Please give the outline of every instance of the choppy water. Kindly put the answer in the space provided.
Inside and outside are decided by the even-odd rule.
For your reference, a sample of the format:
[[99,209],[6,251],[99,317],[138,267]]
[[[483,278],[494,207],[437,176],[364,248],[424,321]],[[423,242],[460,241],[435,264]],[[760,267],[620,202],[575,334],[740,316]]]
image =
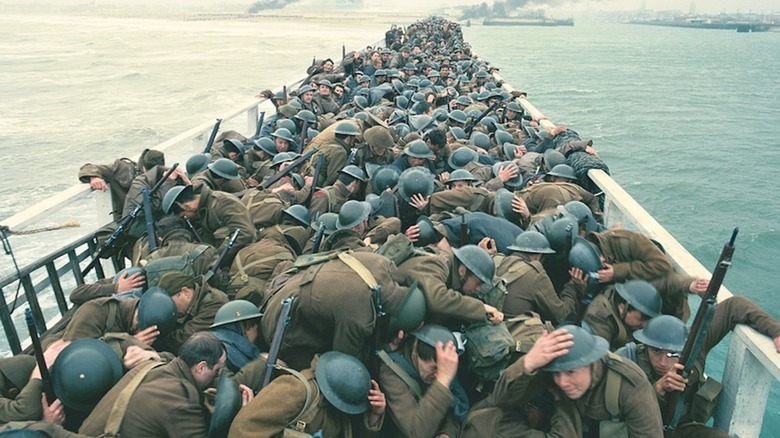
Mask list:
[[[731,32],[634,26],[604,22],[594,17],[578,17],[574,28],[510,28],[473,26],[464,33],[478,55],[501,67],[501,75],[516,88],[529,90],[530,100],[555,123],[571,127],[592,140],[618,181],[707,267],[712,267],[733,226],[741,228],[733,265],[724,283],[735,293],[746,295],[780,319],[775,299],[780,262],[779,187],[780,142],[775,131],[780,120],[780,56],[780,34],[738,34]],[[109,162],[119,156],[130,156],[248,101],[257,91],[299,78],[313,55],[338,55],[343,44],[352,49],[382,38],[385,26],[377,26],[372,20],[319,23],[308,20],[255,23],[183,22],[156,20],[14,16],[0,18],[0,152],[5,180],[0,186],[0,220],[76,182],[77,169],[86,161]],[[780,396],[774,383],[762,437],[780,436]],[[720,377],[726,342],[708,360],[708,372]],[[18,251],[33,256],[44,248],[22,248]],[[13,245],[23,246],[27,241],[12,236]],[[0,254],[3,272],[11,261]]]

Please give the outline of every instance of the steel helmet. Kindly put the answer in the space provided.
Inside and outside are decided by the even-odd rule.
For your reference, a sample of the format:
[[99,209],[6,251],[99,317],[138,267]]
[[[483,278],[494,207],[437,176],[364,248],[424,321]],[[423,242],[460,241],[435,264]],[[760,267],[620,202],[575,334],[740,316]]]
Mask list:
[[458,140],[463,140],[467,138],[468,137],[463,128],[457,127],[451,127],[450,126],[449,131],[454,138]]
[[350,136],[356,136],[360,135],[360,132],[353,122],[347,121],[342,121],[337,124],[334,129],[334,133],[336,134]]
[[577,178],[573,168],[565,164],[558,164],[549,171],[546,175],[553,176],[563,178],[571,180],[576,180]]
[[581,327],[573,325],[564,325],[562,328],[574,336],[572,340],[574,345],[568,348],[568,353],[555,359],[542,369],[545,371],[552,372],[559,372],[568,371],[592,364],[602,358],[609,350],[609,343],[603,338],[592,334],[587,330]]
[[514,139],[512,135],[509,132],[501,130],[497,130],[494,134],[495,143],[499,145],[503,145],[506,143],[513,143]]
[[368,100],[365,96],[359,95],[357,95],[353,97],[353,102],[357,108],[362,109],[360,110],[364,109],[369,106],[369,104]]
[[449,166],[453,169],[460,169],[464,167],[469,163],[478,160],[478,153],[469,147],[464,146],[457,149],[449,155],[448,162]]
[[490,77],[490,75],[487,71],[483,70],[479,70],[475,75],[475,77],[483,79]]
[[[402,96],[397,96],[395,99],[395,106],[400,109],[408,109],[410,105],[410,101],[407,97],[400,95]],[[400,119],[395,118],[395,121],[404,119],[406,117],[405,116]],[[389,120],[388,123],[393,124],[394,122],[393,120]]]
[[163,198],[162,207],[164,213],[169,214],[173,206],[182,193],[186,190],[192,191],[192,187],[189,185],[185,186],[178,186],[174,187],[167,191]]
[[458,97],[455,101],[457,104],[467,106],[471,105],[472,103],[471,99],[467,96],[463,95]]
[[299,173],[291,173],[289,175],[295,184],[297,185],[298,189],[301,189],[306,185],[305,180]]
[[51,368],[51,377],[53,390],[64,406],[82,412],[90,412],[100,400],[122,377],[123,369],[122,361],[114,349],[101,340],[89,338],[74,340],[60,353]]
[[254,140],[255,146],[253,147],[258,148],[273,157],[278,153],[275,143],[271,138],[267,137],[263,137],[259,139]]
[[365,202],[368,202],[371,206],[371,211],[370,216],[374,216],[381,207],[383,202],[379,195],[372,193],[370,193],[365,196]]
[[315,91],[314,88],[307,84],[305,85],[304,85],[299,88],[297,93],[299,96],[304,94],[307,92],[313,92]]
[[220,375],[216,388],[216,393],[214,401],[214,410],[211,416],[207,438],[216,438],[227,437],[232,422],[238,412],[242,406],[242,396],[237,382],[229,377],[228,373],[223,372]]
[[293,152],[280,152],[275,155],[271,162],[272,168],[285,162],[289,162],[295,160],[297,154]]
[[155,286],[151,288],[143,294],[138,304],[138,327],[139,331],[156,325],[162,337],[174,331],[177,324],[178,312],[175,304],[172,298],[164,289]]
[[229,152],[234,152],[238,154],[243,154],[244,150],[244,146],[242,142],[236,139],[223,139],[223,148]]
[[476,146],[486,150],[490,148],[491,144],[488,135],[478,131],[472,133],[470,138],[470,142]]
[[413,115],[409,117],[409,122],[410,128],[414,131],[418,132],[422,132],[426,131],[430,128],[433,128],[436,121],[433,117],[423,114],[418,115]]
[[295,204],[282,211],[286,214],[297,221],[305,227],[309,226],[310,220],[310,215],[309,210],[304,206],[299,204]]
[[663,302],[661,297],[656,288],[648,282],[643,280],[630,280],[623,283],[616,283],[615,288],[617,292],[627,303],[646,315],[652,318],[661,315]]
[[430,148],[425,141],[421,140],[413,140],[404,150],[404,154],[411,157],[420,158],[433,158],[434,155]]
[[475,245],[466,245],[459,248],[453,248],[453,252],[455,256],[468,270],[479,278],[484,284],[491,284],[495,275],[495,265],[493,260],[489,254],[483,249]]
[[500,188],[495,192],[494,205],[495,214],[499,217],[515,224],[519,223],[522,217],[512,209],[512,202],[514,198],[514,194],[506,189],[504,188]]
[[310,128],[307,129],[307,140],[311,140],[315,138],[320,132],[316,129],[310,127]]
[[[384,69],[378,69],[374,72],[374,76],[388,76],[388,71]],[[389,54],[389,50],[387,53]],[[384,49],[383,52],[385,52]]]
[[449,178],[446,182],[446,184],[450,184],[459,181],[470,181],[472,182],[477,180],[472,174],[471,172],[465,169],[456,169],[450,174]]
[[358,167],[354,165],[348,165],[341,169],[339,172],[353,177],[362,182],[366,182],[366,175],[364,171]]
[[399,138],[403,138],[405,137],[411,132],[409,126],[405,123],[399,123],[394,126],[394,130],[396,134]]
[[513,111],[517,113],[522,113],[523,111],[522,107],[515,101],[511,101],[513,102],[508,103],[506,107],[507,110]]
[[422,322],[427,312],[427,306],[424,294],[415,281],[408,289],[407,293],[397,309],[390,318],[389,325],[389,331],[394,334],[399,330],[406,332],[416,329]]
[[374,126],[366,130],[363,135],[363,139],[368,146],[378,149],[387,149],[392,148],[394,144],[393,137],[387,129],[381,126]]
[[229,159],[225,158],[221,158],[212,163],[208,164],[208,169],[213,173],[222,178],[230,180],[238,180],[240,177],[238,171],[238,167],[236,163]]
[[413,195],[418,194],[426,197],[432,194],[434,190],[434,186],[433,175],[427,169],[420,167],[413,167],[406,170],[399,176],[398,187],[398,193],[405,201],[410,202]]
[[[521,189],[525,183],[523,179],[522,174],[518,169],[517,175],[513,178],[504,182],[503,184],[516,190]],[[506,167],[510,167],[517,168],[517,166],[512,160],[494,163],[492,167],[492,171],[493,175],[497,177],[500,170]]]
[[366,219],[367,219],[371,212],[371,204],[365,201],[349,200],[343,204],[338,214],[338,218],[336,228],[340,230],[345,229],[350,229],[358,225]]
[[323,235],[328,235],[332,234],[336,229],[336,224],[338,220],[338,213],[332,212],[328,212],[320,215],[318,219],[312,222],[311,226],[315,231],[319,231],[320,226],[324,227]]
[[315,377],[320,390],[327,401],[340,411],[350,415],[360,414],[369,409],[368,396],[371,385],[371,377],[364,364],[351,355],[335,351],[331,351],[320,356],[315,369]]
[[535,231],[526,231],[518,235],[513,245],[507,247],[509,250],[529,253],[546,254],[551,254],[556,252],[551,248],[547,239],[542,233]]
[[[147,275],[146,274],[145,269],[141,267],[128,267],[118,272],[114,277],[112,283],[117,284],[120,279],[122,275],[126,274],[128,278],[129,277],[139,273],[143,276]],[[145,289],[145,287],[139,287],[126,291],[124,291],[120,294],[114,295],[118,298],[128,297],[139,298]]]
[[332,89],[333,87],[333,86],[332,82],[326,79],[323,79],[315,83],[319,86],[326,86]]
[[488,90],[484,90],[484,91],[478,93],[476,100],[480,101],[484,101],[486,100],[490,97],[490,93]]
[[[275,138],[280,138],[292,143],[295,141],[291,132],[288,128],[277,128],[271,135]],[[281,120],[277,123],[278,125]]]
[[423,215],[418,218],[416,224],[419,229],[419,234],[417,244],[419,246],[426,246],[437,241],[438,234],[432,222],[427,216]]
[[258,318],[260,318],[262,315],[257,306],[251,302],[246,300],[234,300],[223,304],[215,314],[214,322],[209,328],[213,328],[233,323]]
[[283,105],[278,108],[278,112],[286,117],[293,117],[296,112],[303,109],[302,102],[297,98],[289,101],[287,105]]
[[433,116],[435,120],[439,122],[443,122],[447,121],[448,117],[448,113],[446,109],[447,108],[441,107],[439,108],[438,108],[433,112]]
[[464,111],[460,110],[454,110],[449,113],[448,117],[454,121],[458,123],[465,124],[467,121],[468,117]]
[[573,267],[580,268],[583,272],[588,273],[596,272],[602,269],[603,265],[600,257],[601,255],[598,249],[590,242],[582,238],[576,237],[569,253],[569,264]]
[[559,165],[566,163],[566,159],[564,155],[558,151],[553,149],[549,149],[544,152],[543,157],[543,162],[547,170],[553,169]]
[[381,193],[389,188],[392,189],[399,183],[400,173],[396,166],[386,165],[376,170],[371,180],[372,189],[374,193]]
[[636,340],[648,346],[673,352],[679,352],[683,350],[688,336],[688,329],[685,324],[679,319],[670,315],[659,315],[651,319],[644,328],[635,331],[633,335]]
[[578,224],[575,218],[569,215],[564,215],[557,219],[547,227],[545,234],[552,248],[559,252],[563,252],[571,248],[566,248],[566,241],[569,233],[571,234],[572,242],[572,247],[577,237],[579,229]]
[[437,324],[426,324],[410,334],[421,342],[434,348],[435,348],[438,342],[440,342],[446,345],[448,342],[452,342],[456,347],[458,344],[456,337],[449,329]]
[[294,118],[303,122],[304,121],[308,122],[309,126],[313,126],[317,124],[317,119],[313,112],[306,110],[300,110],[294,117]]
[[211,160],[211,154],[207,153],[202,153],[194,155],[187,160],[185,167],[188,178],[193,178],[197,174],[205,170],[210,162]]
[[568,214],[576,218],[580,226],[585,225],[588,232],[593,231],[597,231],[599,227],[589,207],[580,201],[571,201],[563,205],[559,205],[557,208],[561,214]]

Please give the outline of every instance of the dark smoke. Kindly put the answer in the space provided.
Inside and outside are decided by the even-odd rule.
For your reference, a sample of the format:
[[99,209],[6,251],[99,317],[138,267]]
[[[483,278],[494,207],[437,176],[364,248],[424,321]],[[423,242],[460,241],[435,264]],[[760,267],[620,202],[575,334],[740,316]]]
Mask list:
[[252,4],[247,10],[250,13],[256,13],[260,11],[265,10],[281,9],[290,4],[297,2],[299,0],[261,0]]
[[571,2],[566,0],[507,0],[503,1],[495,1],[492,7],[485,2],[477,5],[473,5],[465,8],[463,14],[460,18],[461,20],[475,18],[486,18],[491,17],[498,18],[507,17],[513,12],[520,9],[528,9],[546,6],[559,6]]

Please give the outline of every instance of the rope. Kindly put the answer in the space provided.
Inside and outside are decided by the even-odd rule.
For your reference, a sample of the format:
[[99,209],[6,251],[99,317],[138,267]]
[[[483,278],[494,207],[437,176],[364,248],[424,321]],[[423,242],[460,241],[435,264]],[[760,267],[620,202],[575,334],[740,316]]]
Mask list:
[[52,231],[67,228],[80,227],[80,223],[77,221],[70,221],[57,225],[51,226],[28,230],[24,230],[18,231],[7,229],[7,233],[13,235],[29,235],[48,231]]

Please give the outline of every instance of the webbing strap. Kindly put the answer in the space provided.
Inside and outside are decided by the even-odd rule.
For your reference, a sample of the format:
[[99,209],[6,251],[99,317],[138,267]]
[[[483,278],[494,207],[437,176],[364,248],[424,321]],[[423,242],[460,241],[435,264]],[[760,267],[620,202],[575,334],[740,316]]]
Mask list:
[[370,289],[375,289],[378,285],[376,280],[369,270],[358,260],[346,252],[338,253],[338,258],[352,269],[364,282]]
[[[615,371],[611,368],[608,368],[607,379],[605,393],[605,404],[607,410],[611,416],[613,421],[619,421],[620,414],[619,407],[619,395],[622,378],[620,374]],[[621,357],[609,351],[609,360],[613,361],[622,362]]]
[[312,419],[307,417],[306,421],[299,421],[310,409],[312,405],[312,391],[307,378],[305,377],[299,372],[291,368],[284,367],[277,364],[275,367],[278,370],[282,370],[287,372],[299,379],[304,385],[306,392],[305,402],[303,407],[296,417],[289,422],[288,426],[300,432],[303,432],[308,422]]
[[518,263],[512,266],[506,273],[501,276],[505,281],[507,285],[512,283],[533,269],[533,267],[530,263],[526,262],[521,262],[523,263]]
[[288,253],[280,253],[274,255],[265,257],[251,262],[246,265],[242,264],[240,257],[236,257],[235,259],[240,276],[245,280],[248,276],[245,270],[251,267],[268,261],[275,260],[283,261],[284,260],[296,260],[293,256]]
[[386,351],[380,349],[376,354],[384,364],[388,366],[412,391],[418,399],[422,399],[422,391],[418,382],[413,378],[398,364],[390,358]]
[[151,362],[142,366],[141,370],[135,375],[128,385],[122,390],[114,404],[105,427],[103,437],[119,437],[119,431],[131,398],[137,388],[149,372],[153,369],[164,364],[163,362]]
[[110,300],[107,302],[108,308],[108,315],[106,321],[106,326],[109,330],[114,331],[115,325],[116,316],[119,304],[116,300]]

